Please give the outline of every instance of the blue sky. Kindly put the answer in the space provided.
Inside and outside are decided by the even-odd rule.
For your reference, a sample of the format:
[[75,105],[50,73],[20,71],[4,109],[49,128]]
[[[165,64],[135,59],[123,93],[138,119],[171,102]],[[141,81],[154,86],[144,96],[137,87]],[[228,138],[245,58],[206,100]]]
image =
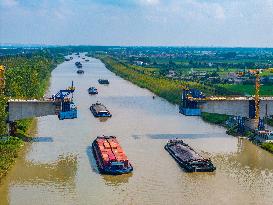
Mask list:
[[0,43],[44,44],[73,45],[83,44],[88,45],[150,45],[155,46],[159,45],[178,46],[239,46],[262,47],[273,47],[273,0],[0,0]]

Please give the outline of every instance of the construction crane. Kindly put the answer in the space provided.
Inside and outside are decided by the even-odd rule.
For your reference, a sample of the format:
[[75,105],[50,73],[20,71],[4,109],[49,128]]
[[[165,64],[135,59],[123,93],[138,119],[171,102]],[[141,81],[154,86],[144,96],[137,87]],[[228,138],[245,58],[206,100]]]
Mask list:
[[[264,125],[263,121],[260,118],[260,90],[261,86],[260,79],[260,73],[261,73],[258,69],[255,74],[256,78],[255,83],[255,124],[256,128],[261,129],[263,129]],[[264,71],[268,71],[273,72],[273,70],[272,68],[268,68],[263,70]]]

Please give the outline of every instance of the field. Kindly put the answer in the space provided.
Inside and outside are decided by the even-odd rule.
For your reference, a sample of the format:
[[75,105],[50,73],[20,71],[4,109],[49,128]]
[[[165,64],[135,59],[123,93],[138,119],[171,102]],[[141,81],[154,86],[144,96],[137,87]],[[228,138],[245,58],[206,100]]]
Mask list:
[[[238,94],[245,95],[255,95],[255,87],[254,85],[250,85],[234,84],[226,84],[224,85],[220,85],[220,87],[222,87],[232,92],[237,92]],[[260,95],[263,96],[272,96],[273,94],[273,85],[262,85],[260,91]]]

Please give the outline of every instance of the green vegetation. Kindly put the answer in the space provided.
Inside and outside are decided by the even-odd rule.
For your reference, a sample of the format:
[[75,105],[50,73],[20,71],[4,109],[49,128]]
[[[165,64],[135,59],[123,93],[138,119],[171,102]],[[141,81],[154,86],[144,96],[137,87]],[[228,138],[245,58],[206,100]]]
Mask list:
[[263,143],[261,144],[261,148],[262,148],[272,153],[273,153],[273,143]]
[[[230,91],[236,93],[240,95],[254,95],[255,93],[255,86],[253,85],[234,84],[233,84],[223,84],[218,87],[220,87]],[[265,96],[272,96],[273,94],[273,89],[272,85],[263,85],[261,86],[260,95]]]
[[5,76],[5,95],[10,97],[23,98],[38,98],[42,97],[45,92],[47,86],[46,86],[49,80],[51,71],[52,71],[56,63],[47,53],[38,53],[30,56],[17,56],[5,57],[0,60],[0,64],[5,65],[6,69]]
[[0,136],[6,134],[6,128],[7,130],[6,123],[7,116],[6,109],[7,102],[6,98],[2,95],[0,95]]
[[267,118],[266,121],[267,124],[271,126],[273,126],[273,118]]
[[23,142],[22,140],[16,137],[3,137],[5,138],[0,138],[0,179],[6,174],[10,167],[12,165],[16,158],[20,147],[22,146]]
[[229,116],[227,115],[213,113],[209,113],[203,112],[201,116],[204,121],[216,124],[222,124],[226,122],[228,120]]

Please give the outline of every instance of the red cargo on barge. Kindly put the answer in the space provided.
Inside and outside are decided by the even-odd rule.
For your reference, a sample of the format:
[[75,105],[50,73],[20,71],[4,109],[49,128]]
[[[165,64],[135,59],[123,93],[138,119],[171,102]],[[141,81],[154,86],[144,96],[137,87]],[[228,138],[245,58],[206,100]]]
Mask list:
[[122,174],[129,173],[133,171],[133,168],[128,159],[125,153],[114,136],[100,136],[96,138],[92,144],[92,147],[99,171],[102,173],[109,174]]

